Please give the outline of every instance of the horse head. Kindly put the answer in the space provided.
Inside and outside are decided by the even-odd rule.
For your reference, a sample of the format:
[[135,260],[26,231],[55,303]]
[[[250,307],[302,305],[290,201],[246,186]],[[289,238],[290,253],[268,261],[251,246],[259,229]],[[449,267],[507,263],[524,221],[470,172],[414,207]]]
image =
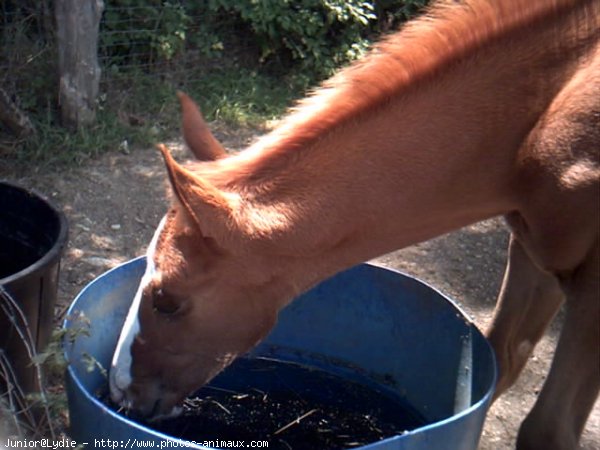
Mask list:
[[[274,325],[277,314],[275,284],[259,270],[258,253],[253,240],[239,232],[241,199],[235,195],[212,185],[177,163],[164,146],[159,146],[164,158],[174,198],[171,208],[161,221],[147,250],[147,266],[128,314],[115,352],[110,373],[111,400],[142,416],[157,417],[174,413],[178,404],[189,394],[207,382],[236,358],[256,345]],[[185,94],[179,94],[182,109],[184,138],[198,160],[209,161],[225,157],[225,151],[208,129],[196,105]]]

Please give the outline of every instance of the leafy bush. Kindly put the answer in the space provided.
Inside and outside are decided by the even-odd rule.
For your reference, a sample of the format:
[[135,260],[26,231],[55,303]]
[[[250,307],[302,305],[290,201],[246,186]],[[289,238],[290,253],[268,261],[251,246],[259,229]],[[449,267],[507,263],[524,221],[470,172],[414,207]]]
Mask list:
[[102,93],[97,103],[97,123],[71,134],[58,125],[56,53],[53,29],[52,0],[0,0],[0,38],[6,45],[0,47],[0,84],[32,119],[38,133],[23,143],[0,126],[0,167],[5,155],[15,155],[25,163],[33,159],[77,162],[89,155],[125,145],[145,145],[168,136],[178,128],[178,113],[173,91],[177,88],[184,89],[200,101],[207,117],[241,125],[257,125],[282,113],[293,98],[298,98],[309,85],[329,75],[341,65],[359,56],[377,34],[389,31],[418,11],[428,0],[106,0],[100,29],[99,58],[103,70]]
[[106,59],[105,65],[110,66],[114,69],[121,65],[136,63],[152,63],[158,60],[170,60],[179,52],[183,50],[186,39],[186,32],[190,19],[183,5],[174,2],[158,0],[113,0],[106,9],[101,23],[100,40],[100,56]]
[[429,0],[375,0],[376,11],[380,24],[383,24],[384,31],[397,27],[401,23],[415,16],[428,4]]
[[329,75],[339,65],[359,56],[368,45],[366,34],[372,21],[376,19],[372,3],[358,0],[303,0],[299,1],[279,0],[251,0],[247,1],[231,0],[208,0],[208,7],[213,11],[223,10],[236,12],[244,22],[250,26],[259,44],[261,51],[260,59],[264,61],[273,56],[286,57],[299,63],[301,69],[317,77]]
[[259,49],[258,63],[277,61],[280,65],[302,74],[310,81],[328,76],[341,65],[360,56],[368,46],[373,34],[388,30],[417,12],[428,0],[381,0],[377,1],[347,0],[189,0],[184,2],[156,0],[113,0],[107,7],[102,23],[100,48],[113,67],[126,66],[136,62],[151,63],[170,60],[187,47],[212,57],[225,49],[223,41],[231,41],[232,33],[241,36],[249,47]]

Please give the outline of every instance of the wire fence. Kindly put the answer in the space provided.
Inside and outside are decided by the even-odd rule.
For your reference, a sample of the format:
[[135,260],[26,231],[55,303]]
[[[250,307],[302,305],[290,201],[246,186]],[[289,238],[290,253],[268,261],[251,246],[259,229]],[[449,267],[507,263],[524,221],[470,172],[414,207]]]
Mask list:
[[[259,66],[260,48],[250,31],[240,26],[239,16],[230,12],[211,12],[203,8],[184,8],[183,4],[205,2],[155,2],[163,6],[122,6],[119,0],[106,0],[99,29],[97,58],[101,71],[98,107],[116,116],[127,109],[125,123],[150,122],[139,118],[144,114],[156,117],[161,113],[156,101],[149,108],[144,98],[160,90],[165,98],[176,98],[172,95],[175,88],[191,92],[208,74],[213,75],[230,66]],[[14,118],[21,117],[23,123],[43,123],[43,127],[59,127],[59,79],[57,39],[51,0],[43,1],[44,9],[35,0],[0,0],[0,156],[17,154],[20,145],[29,145],[22,130],[36,130],[32,125],[24,127]]]
[[54,56],[50,54],[52,47],[52,31],[45,28],[36,11],[26,8],[19,10],[8,9],[6,3],[2,2],[2,7],[0,26],[0,86],[11,89],[29,73],[42,61],[51,61]]
[[[225,55],[229,60],[241,58],[258,59],[256,44],[249,39],[240,38],[239,22],[234,14],[221,14],[193,11],[186,12],[181,4],[168,2],[161,7],[147,6],[120,7],[107,0],[100,25],[98,52],[98,61],[102,70],[102,83],[108,83],[114,74],[140,73],[165,79],[183,80],[199,76],[206,67],[215,64],[216,57]],[[12,2],[0,0],[0,87],[14,95],[28,97],[23,91],[41,86],[50,92],[49,81],[56,81],[57,55],[52,12],[45,1],[46,8],[19,7],[16,0]],[[215,29],[237,31],[225,42],[214,34]],[[225,58],[220,58],[220,64],[226,64]],[[32,105],[24,104],[27,109]]]
[[[236,21],[233,15],[200,13],[195,11],[185,12],[182,5],[170,2],[161,7],[127,7],[115,5],[107,0],[100,26],[98,59],[102,72],[101,83],[106,86],[115,75],[133,73],[142,74],[179,83],[201,75],[207,67],[215,65],[215,58],[229,52],[234,60],[239,57],[255,58],[253,43],[232,37],[227,44],[210,32],[215,29],[236,29]],[[0,0],[0,88],[4,90],[26,110],[32,110],[56,99],[58,86],[56,41],[52,12],[45,1],[46,8],[36,7],[19,7],[16,0],[12,2]],[[226,64],[225,58],[221,58],[220,64]]]
[[[330,75],[342,65],[360,56],[378,34],[392,29],[422,8],[428,0],[300,0],[296,1],[172,0],[84,0],[66,9],[62,0],[0,0],[0,155],[42,158],[55,153],[56,147],[65,148],[65,158],[77,160],[76,154],[97,154],[114,147],[127,138],[132,144],[147,145],[157,139],[170,139],[177,127],[174,91],[180,88],[199,100],[207,117],[238,125],[258,125],[281,115],[290,103],[318,81]],[[94,13],[93,24],[98,20],[97,10],[90,5],[103,5],[97,44],[82,37],[69,41],[65,29],[92,19],[80,15],[88,3]],[[79,132],[90,125],[105,132],[92,135]],[[96,63],[100,67],[99,93],[97,88]],[[72,69],[89,65],[90,71]],[[56,18],[71,14],[68,20]]]
[[[282,45],[309,58],[315,49],[309,41],[314,37],[309,35],[293,42],[291,37],[281,31],[297,32],[305,27],[303,23],[289,23],[295,21],[307,21],[306,28],[313,26],[315,18],[331,29],[327,35],[334,40],[341,37],[346,31],[338,28],[330,18],[323,18],[324,12],[299,13],[301,9],[319,2],[256,2],[237,2],[250,5],[242,8],[229,1],[184,0],[104,0],[104,9],[100,26],[98,57],[105,82],[115,73],[139,71],[156,76],[178,78],[185,71],[187,78],[207,64],[214,64],[215,57],[222,56],[221,64],[231,59],[243,58],[257,61],[265,58],[264,35],[270,35],[276,41],[280,38]],[[33,74],[56,80],[56,50],[54,0],[0,0],[0,87],[11,90],[23,89],[21,80],[30,80]],[[379,31],[391,28],[398,17],[407,17],[424,4],[426,0],[397,0],[362,2],[354,0],[353,5],[371,4],[379,9],[376,20]],[[260,15],[268,13],[274,16],[268,19],[281,28],[276,30]],[[263,28],[262,37],[254,35],[256,23]],[[277,19],[276,14],[289,14],[289,22]],[[337,9],[347,8],[339,14],[347,15],[355,9],[338,6]],[[376,16],[366,9],[360,19]],[[388,11],[380,5],[397,5]],[[285,65],[289,60],[282,59],[277,62]],[[255,22],[245,21],[250,16]],[[305,43],[307,48],[297,48]]]
[[2,285],[0,285],[0,315],[6,319],[14,333],[14,341],[20,341],[27,354],[29,362],[34,368],[36,381],[39,391],[36,396],[22,388],[12,363],[4,349],[0,348],[0,416],[3,420],[3,427],[20,438],[31,437],[38,438],[49,437],[53,439],[57,436],[51,416],[47,394],[43,379],[42,370],[35,344],[27,318],[18,303]]
[[[121,8],[108,5],[100,26],[100,39],[98,51],[98,57],[105,79],[116,73],[141,72],[151,75],[164,77],[168,76],[177,78],[182,72],[200,67],[229,50],[238,54],[252,51],[252,46],[249,41],[244,42],[237,40],[234,48],[226,48],[225,44],[209,30],[217,28],[224,29],[236,29],[236,18],[232,16],[205,13],[187,14],[178,16],[171,13],[172,18],[167,21],[162,13],[154,16],[151,20],[146,16],[147,8]],[[232,38],[228,44],[234,44]]]

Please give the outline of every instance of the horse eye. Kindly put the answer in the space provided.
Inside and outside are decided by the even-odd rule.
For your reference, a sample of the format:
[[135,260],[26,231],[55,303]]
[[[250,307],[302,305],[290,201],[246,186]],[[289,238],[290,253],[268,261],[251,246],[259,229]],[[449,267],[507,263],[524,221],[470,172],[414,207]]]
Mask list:
[[163,289],[157,288],[152,293],[152,302],[153,310],[156,312],[167,315],[171,315],[177,312],[180,307],[179,303],[174,300],[171,296],[165,295]]

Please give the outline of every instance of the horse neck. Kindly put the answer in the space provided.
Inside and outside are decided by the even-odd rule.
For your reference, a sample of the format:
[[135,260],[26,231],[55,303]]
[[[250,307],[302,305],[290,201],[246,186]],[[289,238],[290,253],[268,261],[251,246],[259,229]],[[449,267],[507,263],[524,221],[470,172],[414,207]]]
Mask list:
[[[259,234],[269,246],[269,254],[288,257],[289,264],[280,261],[279,269],[289,271],[290,283],[300,290],[348,266],[517,208],[519,193],[515,186],[523,143],[562,86],[576,70],[578,60],[587,47],[586,39],[561,39],[566,35],[555,28],[538,29],[489,44],[471,57],[450,65],[402,89],[386,101],[354,115],[351,119],[324,127],[309,139],[294,139],[294,129],[302,130],[308,124],[290,122],[249,150],[229,159],[220,178],[225,189],[237,190],[244,199],[243,220],[249,233]],[[325,95],[322,115],[325,121],[327,108],[341,108],[345,101],[334,93]]]

